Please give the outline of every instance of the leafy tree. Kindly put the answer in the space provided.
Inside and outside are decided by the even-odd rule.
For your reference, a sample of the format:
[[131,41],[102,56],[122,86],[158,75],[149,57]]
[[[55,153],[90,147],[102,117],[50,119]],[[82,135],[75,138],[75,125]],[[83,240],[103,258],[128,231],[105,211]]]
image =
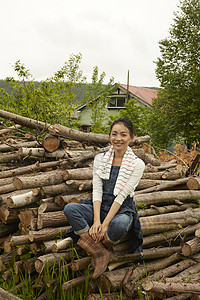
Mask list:
[[73,89],[78,84],[84,84],[86,79],[83,75],[82,71],[80,70],[81,54],[71,55],[68,62],[65,62],[64,66],[51,77],[46,79],[36,86],[30,73],[20,61],[17,61],[14,66],[14,70],[17,72],[18,80],[11,78],[7,78],[6,82],[12,84],[12,92],[8,93],[2,88],[0,88],[0,102],[2,109],[7,110],[28,117],[49,122],[56,122],[70,127],[79,125],[78,121],[73,119],[72,115],[77,105],[77,100]]
[[199,117],[200,113],[200,31],[200,0],[180,0],[179,11],[175,13],[174,23],[169,31],[170,36],[160,41],[159,43],[161,54],[156,63],[156,74],[161,84],[161,88],[157,99],[153,103],[152,113],[149,120],[151,134],[155,139],[158,144],[169,143],[178,138],[183,137],[186,143],[190,143],[197,139],[200,140],[200,121]]

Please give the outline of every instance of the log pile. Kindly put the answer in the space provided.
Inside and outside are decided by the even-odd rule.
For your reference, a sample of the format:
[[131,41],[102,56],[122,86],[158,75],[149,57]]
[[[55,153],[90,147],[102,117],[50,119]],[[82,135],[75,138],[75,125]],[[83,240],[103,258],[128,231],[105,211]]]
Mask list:
[[[79,285],[84,285],[86,280],[88,267],[92,269],[93,261],[82,249],[72,243],[72,239],[66,236],[66,232],[70,227],[63,212],[64,206],[71,202],[77,202],[82,198],[91,198],[92,186],[92,165],[94,156],[98,153],[106,151],[109,146],[107,135],[87,134],[59,125],[51,125],[15,115],[0,110],[0,117],[10,119],[18,124],[9,128],[0,129],[1,142],[0,149],[0,271],[4,280],[8,279],[11,265],[16,274],[23,272],[29,272],[35,276],[42,273],[47,263],[49,268],[59,266],[60,262],[64,262],[63,267],[73,271],[76,277],[62,284],[62,289],[66,291]],[[200,294],[199,276],[200,272],[200,210],[199,206],[200,194],[200,182],[199,177],[192,176],[186,177],[187,167],[173,159],[164,164],[138,146],[149,141],[149,137],[138,137],[133,140],[132,145],[134,153],[144,161],[146,166],[144,173],[136,190],[134,198],[139,215],[144,237],[143,254],[129,254],[128,236],[113,247],[107,271],[100,276],[96,281],[91,280],[91,271],[89,277],[89,292],[88,299],[100,299],[97,281],[105,298],[109,299],[110,290],[117,297],[122,289],[123,299],[136,299],[140,294],[144,297],[148,293],[150,299],[164,298],[169,299],[190,299]],[[15,134],[21,130],[20,125],[46,132],[41,142],[31,134]],[[78,253],[79,259],[72,257],[73,248]],[[25,260],[20,259],[25,252],[29,254],[29,258]],[[57,281],[51,282],[56,289]]]

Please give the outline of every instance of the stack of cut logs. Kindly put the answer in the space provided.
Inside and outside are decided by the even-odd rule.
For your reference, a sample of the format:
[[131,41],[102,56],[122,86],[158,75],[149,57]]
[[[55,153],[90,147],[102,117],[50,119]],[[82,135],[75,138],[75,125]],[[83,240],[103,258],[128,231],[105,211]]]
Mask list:
[[[93,159],[95,155],[109,148],[108,135],[83,133],[57,124],[53,125],[26,118],[0,110],[0,117],[11,120],[18,124],[8,128],[0,129],[0,239],[0,271],[5,281],[11,274],[10,266],[12,262],[15,274],[26,272],[41,274],[46,263],[51,267],[59,264],[62,259],[68,268],[76,272],[82,271],[82,275],[64,283],[62,287],[66,291],[79,285],[84,285],[87,276],[85,271],[92,262],[91,257],[75,244],[74,246],[82,258],[73,261],[71,255],[72,239],[66,236],[69,225],[63,211],[64,206],[71,202],[77,202],[82,198],[91,198],[92,186],[92,169]],[[144,173],[136,189],[134,199],[139,215],[144,237],[143,255],[129,253],[128,235],[113,247],[107,271],[94,282],[91,278],[91,271],[89,285],[90,293],[87,299],[102,299],[98,291],[97,282],[101,289],[104,299],[109,299],[109,292],[118,295],[118,291],[123,290],[123,299],[136,299],[139,295],[145,299],[147,292],[149,299],[200,299],[200,210],[199,206],[200,192],[200,181],[198,177],[192,176],[186,177],[187,167],[178,163],[174,159],[166,163],[162,163],[152,155],[145,153],[143,149],[135,146],[149,141],[150,137],[135,137],[132,143],[134,153],[144,161],[146,166]],[[34,140],[32,134],[24,134],[20,127],[24,126],[47,133],[42,141]],[[11,294],[0,289],[0,296],[6,294],[7,299],[14,299]],[[30,257],[25,260],[21,260],[22,254],[29,251]],[[53,280],[50,284],[56,286],[57,282]],[[18,284],[19,291],[23,283]],[[45,299],[45,294],[39,299]]]

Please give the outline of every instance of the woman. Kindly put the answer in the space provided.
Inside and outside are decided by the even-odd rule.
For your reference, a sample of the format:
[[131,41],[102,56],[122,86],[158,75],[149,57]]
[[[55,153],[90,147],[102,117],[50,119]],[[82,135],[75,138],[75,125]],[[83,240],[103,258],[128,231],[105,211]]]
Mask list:
[[92,277],[96,278],[102,274],[105,270],[109,261],[110,254],[109,250],[113,244],[118,243],[130,230],[131,252],[142,252],[142,243],[143,239],[139,219],[133,199],[134,191],[141,177],[145,167],[144,162],[135,155],[129,145],[133,138],[133,127],[132,123],[128,118],[120,117],[113,122],[110,128],[109,137],[111,146],[108,152],[96,155],[93,167],[93,202],[88,200],[86,205],[84,202],[67,204],[64,209],[64,212],[75,233],[79,236],[78,245],[93,257],[95,269]]

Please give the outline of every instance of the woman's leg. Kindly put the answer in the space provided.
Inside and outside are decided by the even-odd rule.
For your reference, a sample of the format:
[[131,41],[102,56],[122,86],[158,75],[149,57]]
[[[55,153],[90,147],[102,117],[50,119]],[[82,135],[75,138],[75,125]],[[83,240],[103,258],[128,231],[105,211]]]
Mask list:
[[128,232],[131,227],[133,221],[133,217],[132,214],[117,214],[112,220],[110,224],[106,233],[107,240],[113,243],[116,243],[124,237]]
[[72,227],[75,233],[78,235],[84,234],[85,232],[89,231],[90,226],[93,224],[93,206],[89,204],[73,203],[68,203],[64,208],[64,213],[69,223]]

